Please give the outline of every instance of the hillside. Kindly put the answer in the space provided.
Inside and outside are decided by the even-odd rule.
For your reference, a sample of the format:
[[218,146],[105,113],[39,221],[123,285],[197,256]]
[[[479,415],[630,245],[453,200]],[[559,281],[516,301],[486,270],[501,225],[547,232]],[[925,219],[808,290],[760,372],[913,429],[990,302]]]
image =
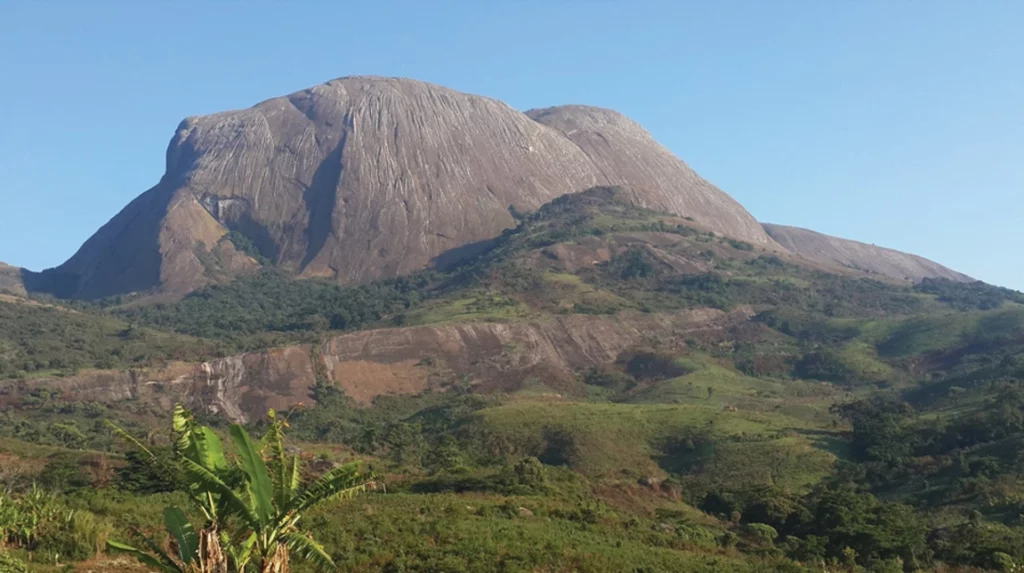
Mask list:
[[[916,284],[721,235],[696,218],[640,206],[629,188],[598,187],[556,198],[529,212],[515,211],[515,226],[428,270],[353,286],[268,268],[162,303],[122,297],[95,302],[0,303],[0,404],[4,423],[0,425],[0,479],[18,494],[37,482],[105,528],[76,533],[62,554],[87,558],[101,530],[123,537],[136,526],[154,530],[173,483],[125,451],[101,420],[113,420],[167,449],[166,412],[179,401],[220,431],[226,418],[262,429],[268,407],[289,416],[289,448],[318,468],[361,457],[382,474],[387,487],[352,503],[338,502],[308,516],[333,559],[356,571],[507,571],[511,561],[523,570],[653,571],[798,571],[859,566],[875,571],[953,567],[995,569],[1024,560],[1019,449],[1023,436],[1024,294],[979,283],[927,277]],[[26,556],[52,549],[44,542]]]
[[25,379],[52,376],[74,376],[83,370],[99,372],[101,376],[111,376],[110,370],[159,365],[171,360],[200,360],[214,357],[223,352],[223,344],[136,326],[105,315],[77,311],[55,305],[15,298],[7,299],[0,296],[0,378]]
[[886,248],[831,236],[805,229],[781,225],[763,224],[764,229],[777,242],[790,251],[821,262],[832,262],[844,266],[887,277],[918,282],[925,278],[939,278],[962,282],[974,281],[970,277],[922,257]]
[[27,296],[22,279],[22,269],[8,265],[0,262],[0,295],[4,294],[22,297]]
[[[798,376],[799,365],[818,352],[793,331],[780,338],[765,326],[826,317],[837,320],[901,319],[967,308],[996,308],[1015,297],[993,287],[953,288],[938,280],[910,288],[904,283],[883,283],[855,270],[840,275],[801,256],[767,250],[701,229],[697,221],[635,206],[629,189],[597,188],[559,198],[521,219],[518,225],[480,248],[478,254],[443,269],[359,286],[340,286],[324,280],[296,280],[283,273],[265,271],[222,286],[206,287],[174,303],[114,306],[105,311],[123,321],[224,342],[239,351],[258,351],[213,360],[201,368],[182,365],[145,370],[146,379],[162,382],[161,390],[242,421],[257,417],[268,407],[283,409],[308,400],[307,389],[323,379],[339,385],[351,397],[365,405],[381,394],[412,393],[467,383],[482,391],[516,391],[529,379],[542,380],[552,393],[570,396],[586,394],[577,373],[614,364],[642,345],[676,353],[719,347],[736,351],[734,367],[780,376]],[[84,400],[123,394],[136,375],[96,373],[37,383],[70,389]],[[869,353],[849,355],[843,383],[875,382],[874,369],[891,372]],[[825,379],[838,383],[839,373]]]
[[335,80],[242,110],[185,119],[168,145],[166,172],[158,184],[138,197],[92,236],[73,257],[57,268],[32,277],[30,289],[83,300],[143,290],[179,296],[207,284],[222,282],[269,264],[303,277],[323,277],[349,284],[405,274],[423,268],[440,255],[495,236],[515,223],[508,207],[529,211],[560,195],[603,184],[629,185],[637,204],[692,217],[713,231],[758,245],[773,244],[755,219],[728,195],[707,182],[650,137],[639,125],[613,111],[571,105],[523,114],[498,101],[412,80],[355,76]]

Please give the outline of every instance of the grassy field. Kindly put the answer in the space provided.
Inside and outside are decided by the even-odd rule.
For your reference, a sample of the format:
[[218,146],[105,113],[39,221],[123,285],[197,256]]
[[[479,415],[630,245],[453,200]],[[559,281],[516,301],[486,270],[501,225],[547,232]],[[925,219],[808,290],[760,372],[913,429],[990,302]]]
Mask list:
[[[811,435],[827,431],[805,421],[774,412],[727,411],[717,406],[686,404],[630,404],[566,403],[522,400],[475,413],[467,431],[480,437],[484,447],[507,455],[536,456],[549,463],[564,464],[588,477],[633,480],[647,475],[664,476],[668,472],[714,475],[716,480],[739,483],[785,481],[789,486],[800,487],[808,485],[829,471],[833,455],[815,447]],[[786,467],[804,465],[798,475],[788,472],[785,478],[749,464],[750,456],[776,461]]]
[[801,570],[793,564],[747,557],[721,548],[718,541],[725,528],[694,524],[677,512],[661,519],[641,518],[619,513],[603,504],[565,502],[543,497],[518,497],[397,494],[384,496],[371,496],[337,508],[326,508],[310,516],[306,525],[322,533],[321,537],[343,570],[355,572],[399,571],[434,572],[613,572],[630,571],[659,572],[737,572]]
[[392,320],[390,324],[412,325],[442,325],[446,324],[487,321],[492,322],[506,322],[530,318],[536,315],[530,308],[519,301],[492,291],[477,291],[466,293],[460,293],[457,298],[447,298],[431,301],[413,311],[400,315],[399,320]]

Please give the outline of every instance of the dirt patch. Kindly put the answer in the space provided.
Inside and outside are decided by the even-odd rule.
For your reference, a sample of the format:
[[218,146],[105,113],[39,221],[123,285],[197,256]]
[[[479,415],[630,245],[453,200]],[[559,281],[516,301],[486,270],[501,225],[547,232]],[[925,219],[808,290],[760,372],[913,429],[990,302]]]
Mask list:
[[428,388],[428,371],[419,365],[417,360],[407,360],[391,363],[382,363],[365,360],[335,362],[332,374],[332,380],[346,391],[347,396],[364,405],[370,404],[375,397],[384,394],[411,394],[420,392]]

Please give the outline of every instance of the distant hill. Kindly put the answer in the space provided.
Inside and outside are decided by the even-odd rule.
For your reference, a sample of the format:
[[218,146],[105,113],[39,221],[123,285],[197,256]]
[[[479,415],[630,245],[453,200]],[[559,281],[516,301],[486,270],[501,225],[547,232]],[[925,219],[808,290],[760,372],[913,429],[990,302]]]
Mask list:
[[975,279],[922,257],[891,249],[827,235],[806,229],[782,225],[764,224],[764,229],[777,242],[790,251],[821,262],[832,262],[848,267],[893,278],[909,280],[918,282],[925,278],[942,278],[960,282],[969,282]]

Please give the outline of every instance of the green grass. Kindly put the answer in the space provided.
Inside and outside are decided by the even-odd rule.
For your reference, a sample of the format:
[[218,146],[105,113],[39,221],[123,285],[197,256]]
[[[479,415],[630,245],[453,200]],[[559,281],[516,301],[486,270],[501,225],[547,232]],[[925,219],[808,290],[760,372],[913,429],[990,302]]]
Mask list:
[[[688,435],[707,435],[717,444],[749,442],[746,452],[760,452],[767,455],[780,446],[806,448],[813,442],[796,432],[814,430],[814,425],[779,413],[731,412],[716,406],[685,404],[617,404],[521,401],[475,412],[466,432],[480,437],[484,447],[511,456],[537,456],[549,463],[562,463],[585,475],[597,478],[635,478],[647,475],[658,475],[677,470],[669,444]],[[737,446],[727,445],[700,457],[699,463],[724,463],[738,453]],[[814,474],[820,477],[829,461],[814,466]],[[831,454],[819,451],[820,460],[831,460]],[[807,484],[807,479],[793,478],[792,484]],[[732,467],[740,468],[743,464],[741,456]],[[745,475],[739,480],[745,483],[751,480]],[[759,476],[756,481],[767,482],[765,476]],[[722,473],[723,480],[733,474]]]
[[[576,504],[535,497],[500,498],[496,496],[400,495],[368,496],[340,506],[321,509],[305,520],[306,527],[312,528],[343,570],[355,573],[386,571],[427,572],[620,572],[625,571],[664,572],[729,572],[778,571],[782,563],[746,557],[718,548],[717,539],[723,530],[668,520],[667,525],[655,530],[655,520],[620,515],[606,507],[589,503]],[[519,516],[519,506],[528,509],[533,516]],[[800,571],[791,562],[787,570]]]
[[814,442],[799,434],[781,438],[761,441],[722,441],[715,443],[711,452],[696,458],[694,465],[689,468],[691,476],[714,487],[734,490],[764,485],[769,485],[794,491],[804,491],[831,472],[835,457],[832,453],[818,448]]
[[835,398],[834,391],[820,384],[796,380],[783,381],[751,377],[724,366],[706,355],[694,354],[677,360],[677,364],[691,370],[689,374],[656,383],[630,397],[627,401],[631,403],[645,404],[691,404],[717,408],[732,406],[740,409],[769,410],[790,400],[798,399],[802,402],[820,402],[826,410]]
[[632,303],[610,291],[598,288],[585,282],[577,274],[548,272],[543,275],[545,287],[541,294],[553,307],[564,310],[572,310],[577,308],[616,309],[632,307]]
[[938,316],[914,318],[901,322],[888,332],[884,338],[878,342],[879,355],[890,358],[908,356],[952,348],[972,338],[1014,334],[1024,331],[1024,309],[1015,306],[1006,309],[982,312],[949,314]]
[[425,325],[491,321],[513,321],[528,318],[534,313],[518,300],[490,291],[461,293],[458,298],[432,301],[415,310],[402,315],[401,325]]

